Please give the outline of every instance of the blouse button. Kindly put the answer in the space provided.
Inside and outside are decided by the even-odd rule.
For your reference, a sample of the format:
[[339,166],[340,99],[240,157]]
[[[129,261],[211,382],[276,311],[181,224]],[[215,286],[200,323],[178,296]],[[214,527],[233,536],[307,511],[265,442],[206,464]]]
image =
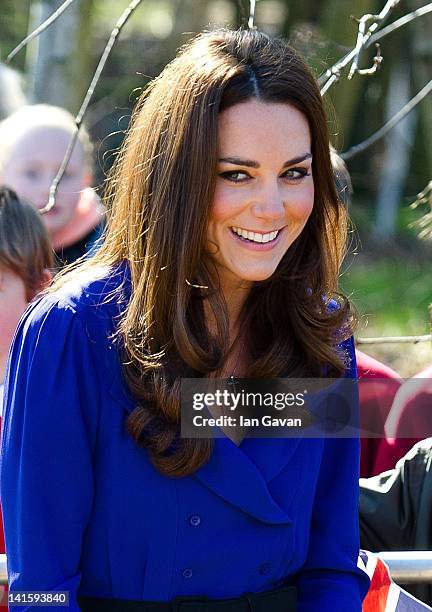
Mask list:
[[193,515],[189,518],[189,522],[191,526],[195,527],[200,525],[201,521],[201,519],[199,515]]
[[260,574],[263,575],[267,574],[270,570],[270,567],[272,565],[268,562],[262,563],[259,569]]
[[193,576],[193,572],[191,568],[185,568],[182,572],[182,577],[187,580],[188,579],[189,579]]

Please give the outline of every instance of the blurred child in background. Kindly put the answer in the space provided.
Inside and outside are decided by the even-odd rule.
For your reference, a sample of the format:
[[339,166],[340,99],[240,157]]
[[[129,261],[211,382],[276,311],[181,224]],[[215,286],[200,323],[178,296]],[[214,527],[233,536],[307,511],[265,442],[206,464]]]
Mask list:
[[[0,123],[0,182],[12,189],[39,209],[45,207],[48,201],[51,183],[57,174],[75,127],[75,120],[69,112],[61,108],[43,104],[23,106]],[[59,185],[55,207],[42,217],[50,236],[51,242],[61,265],[70,263],[89,252],[101,234],[104,220],[104,208],[94,190],[90,187],[92,179],[92,146],[87,130],[81,128],[77,142],[64,176]]]
[[[0,416],[3,399],[3,384],[8,353],[15,329],[20,318],[28,304],[40,291],[48,286],[51,280],[51,269],[53,265],[53,253],[47,232],[38,213],[28,204],[20,200],[14,192],[6,188],[0,188]],[[3,531],[0,514],[0,554],[5,552],[3,537]]]

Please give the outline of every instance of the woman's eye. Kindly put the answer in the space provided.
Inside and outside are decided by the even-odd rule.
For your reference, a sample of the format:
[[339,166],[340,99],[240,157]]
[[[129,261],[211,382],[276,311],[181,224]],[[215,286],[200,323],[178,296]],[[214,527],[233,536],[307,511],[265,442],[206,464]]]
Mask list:
[[247,179],[250,178],[248,174],[244,172],[238,171],[227,171],[225,172],[219,173],[221,177],[232,182],[242,182]]
[[305,168],[292,168],[288,170],[282,176],[292,180],[298,180],[306,176],[310,176],[310,172]]

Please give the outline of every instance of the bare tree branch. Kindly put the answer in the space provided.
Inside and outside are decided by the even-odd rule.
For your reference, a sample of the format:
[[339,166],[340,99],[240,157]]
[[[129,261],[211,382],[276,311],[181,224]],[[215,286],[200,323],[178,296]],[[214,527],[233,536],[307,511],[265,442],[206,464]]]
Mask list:
[[[365,45],[368,40],[377,29],[382,21],[386,19],[391,11],[401,0],[388,0],[381,12],[377,15],[366,14],[360,20],[356,45],[354,49],[354,56],[348,77],[348,79],[353,78],[354,74],[359,71],[358,66],[360,54]],[[369,22],[372,22],[368,28],[366,27]]]
[[[405,25],[411,21],[432,11],[432,3],[430,3],[404,16],[375,33],[379,23],[372,24],[368,30],[364,34],[362,40],[362,48],[367,48],[383,38],[395,30]],[[356,46],[325,72],[318,80],[320,85],[322,85],[321,94],[324,95],[335,82],[339,81],[343,70],[350,62],[355,60],[358,51],[359,35]],[[387,2],[385,6],[377,18],[381,16],[381,21],[388,15],[390,11],[399,1],[393,3]],[[387,15],[382,16],[385,10]],[[370,17],[369,14],[363,17]],[[370,75],[370,72],[365,73]]]
[[415,209],[422,205],[427,204],[429,205],[429,212],[425,213],[420,219],[410,224],[409,227],[420,230],[418,236],[422,239],[430,239],[432,235],[432,179],[427,185],[417,196],[415,201],[410,206],[411,209]]
[[407,14],[383,28],[373,35],[371,37],[367,42],[365,46],[367,48],[371,45],[380,40],[389,34],[417,18],[426,14],[432,11],[432,3],[428,4],[412,12]]
[[133,0],[128,6],[122,14],[116,24],[105,47],[97,67],[83,101],[80,109],[75,119],[76,128],[72,136],[60,168],[50,187],[49,200],[46,206],[40,210],[41,215],[48,212],[55,206],[55,200],[59,183],[63,177],[73,151],[84,116],[95,89],[110,53],[121,31],[128,20],[142,0]]
[[352,147],[340,155],[345,160],[350,159],[359,153],[363,151],[379,140],[384,136],[399,122],[415,108],[432,90],[432,79],[401,109],[386,123],[382,127],[369,137],[360,143]]
[[423,190],[417,195],[416,199],[410,206],[410,208],[415,209],[420,205],[428,203],[432,207],[432,179]]
[[8,55],[6,59],[6,63],[8,63],[28,44],[37,37],[53,23],[75,0],[65,0],[61,6],[47,19],[36,29],[32,32],[13,49]]
[[[411,21],[432,11],[432,3],[430,3],[404,16],[373,34],[365,44],[365,48],[366,48],[380,40],[395,30],[405,25]],[[333,84],[339,80],[342,71],[354,57],[355,50],[353,49],[318,78],[319,85],[324,85],[321,91],[323,96]]]
[[373,59],[373,63],[372,67],[365,69],[358,69],[356,70],[357,74],[362,75],[371,75],[373,74],[380,68],[383,58],[381,54],[381,51],[379,43],[376,43],[376,46],[377,52]]
[[[432,88],[432,82],[429,82],[425,87],[383,126],[379,130],[364,141],[354,146],[341,155],[346,160],[353,157],[363,151],[383,137],[400,121],[425,97],[429,94]],[[371,44],[375,43],[382,38],[413,20],[428,13],[432,12],[432,2],[406,15],[385,27],[374,34],[370,35],[373,26],[379,27],[376,21],[365,34],[363,32],[363,47],[368,48]],[[321,90],[321,94],[324,95],[334,83],[339,80],[343,69],[348,65],[350,61],[355,59],[356,52],[357,46],[347,54],[337,63],[328,70],[320,79],[320,83],[324,82],[325,77],[328,79]],[[370,69],[363,70],[355,69],[361,74],[370,74],[376,71],[378,61],[382,61],[377,55],[374,60],[374,66]],[[389,10],[394,7],[388,2],[380,14],[381,16],[386,8]],[[367,19],[372,16],[366,15]],[[366,38],[369,32],[370,37]]]

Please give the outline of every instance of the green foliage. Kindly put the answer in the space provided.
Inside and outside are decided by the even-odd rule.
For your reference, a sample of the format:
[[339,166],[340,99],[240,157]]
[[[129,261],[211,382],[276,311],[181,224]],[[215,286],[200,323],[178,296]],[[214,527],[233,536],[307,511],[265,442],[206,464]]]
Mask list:
[[[26,36],[27,32],[30,7],[30,0],[1,0],[1,7],[0,32],[0,60],[4,61],[9,52],[15,47],[18,42]],[[14,62],[14,67],[23,69],[25,55],[23,52]]]
[[[419,229],[417,223],[429,210],[428,206],[424,205],[414,209],[410,206],[416,198],[416,193],[406,197],[401,201],[398,209],[396,230],[397,234],[396,239],[401,240],[414,251],[417,249]],[[350,209],[350,213],[356,232],[359,237],[364,250],[373,249],[374,245],[370,245],[374,232],[375,214],[375,201],[368,200],[363,197],[355,197],[353,204]]]
[[429,258],[416,259],[399,256],[379,259],[379,255],[355,258],[348,271],[343,274],[341,281],[342,289],[352,300],[361,316],[359,335],[413,335],[429,333],[428,307],[432,300],[432,251]]

